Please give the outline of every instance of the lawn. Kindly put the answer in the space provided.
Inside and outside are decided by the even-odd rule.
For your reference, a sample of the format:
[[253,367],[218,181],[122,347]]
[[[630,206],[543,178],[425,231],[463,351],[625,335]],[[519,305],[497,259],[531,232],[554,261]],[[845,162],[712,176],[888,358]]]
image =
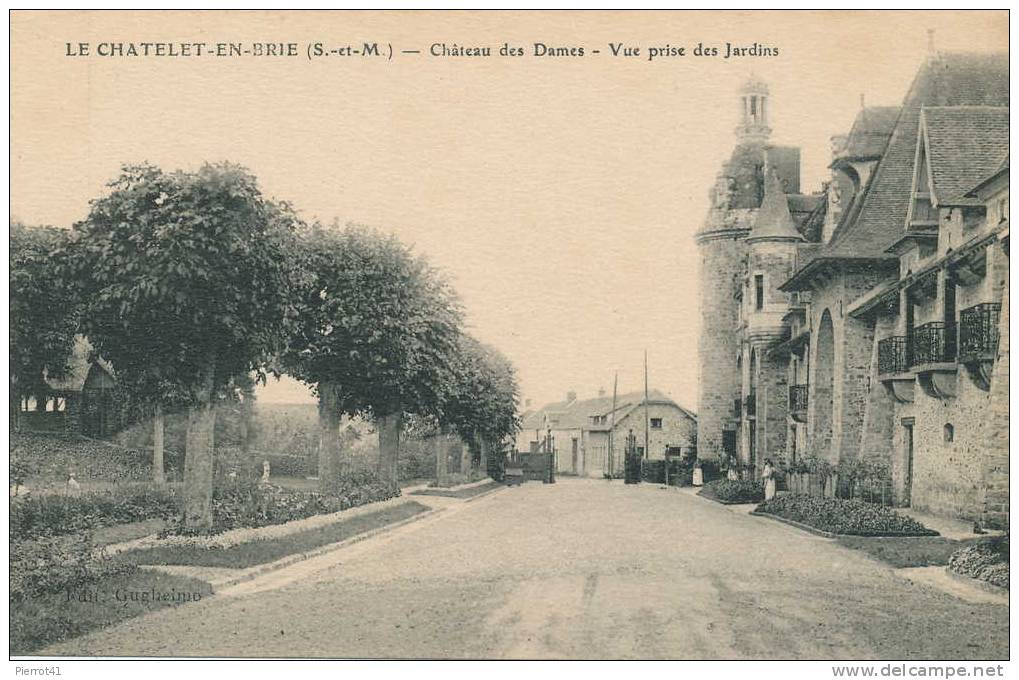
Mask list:
[[879,560],[897,568],[935,566],[947,566],[950,555],[957,550],[977,543],[981,539],[954,540],[939,536],[891,537],[839,536],[837,540],[839,544],[852,549],[860,550]]
[[410,495],[417,495],[432,496],[462,499],[471,498],[494,489],[505,485],[494,481],[489,483],[464,489],[453,490],[438,488],[429,488],[416,491]]
[[11,604],[10,613],[10,655],[28,655],[46,646],[96,630],[151,611],[202,600],[212,595],[212,587],[204,581],[166,574],[137,570],[131,573],[107,576],[78,589],[48,594]]
[[225,548],[208,548],[193,546],[158,547],[135,552],[123,557],[137,564],[150,565],[180,565],[242,569],[268,563],[287,556],[306,552],[359,535],[412,517],[428,510],[427,506],[414,502],[407,502],[386,509],[364,514],[321,527],[304,531],[273,539],[252,541]]

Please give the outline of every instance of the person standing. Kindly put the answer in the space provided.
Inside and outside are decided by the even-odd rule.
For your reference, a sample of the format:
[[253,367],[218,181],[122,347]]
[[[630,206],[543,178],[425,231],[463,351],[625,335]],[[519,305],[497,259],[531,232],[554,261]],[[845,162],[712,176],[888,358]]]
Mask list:
[[764,489],[765,501],[770,500],[776,496],[776,483],[774,466],[770,459],[765,459],[762,473],[762,477],[764,484]]

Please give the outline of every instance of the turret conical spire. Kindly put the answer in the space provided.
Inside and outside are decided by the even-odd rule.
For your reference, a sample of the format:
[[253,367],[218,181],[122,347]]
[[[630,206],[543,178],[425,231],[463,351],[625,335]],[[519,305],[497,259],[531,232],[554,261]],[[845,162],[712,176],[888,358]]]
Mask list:
[[755,224],[746,240],[750,243],[757,241],[805,241],[804,237],[797,230],[788,207],[787,199],[779,178],[774,168],[766,169],[764,195]]

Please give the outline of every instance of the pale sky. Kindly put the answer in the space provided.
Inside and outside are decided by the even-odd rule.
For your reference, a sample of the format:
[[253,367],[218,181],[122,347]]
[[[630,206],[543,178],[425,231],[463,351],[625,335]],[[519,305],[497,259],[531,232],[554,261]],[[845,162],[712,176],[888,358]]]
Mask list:
[[[847,132],[864,94],[868,105],[898,105],[926,52],[929,27],[939,49],[1007,50],[1007,13],[914,12],[900,13],[733,12],[725,13],[350,13],[13,13],[11,34],[11,214],[28,223],[68,226],[86,215],[89,203],[124,163],[149,161],[169,171],[223,159],[244,164],[258,177],[264,194],[292,202],[305,217],[361,222],[393,232],[447,272],[465,302],[471,333],[502,350],[517,366],[524,397],[539,405],[573,390],[586,397],[611,387],[617,370],[621,392],[642,388],[643,351],[649,352],[651,383],[692,409],[697,403],[698,258],[692,237],[705,215],[713,177],[734,146],[738,86],[752,71],[770,84],[773,142],[802,146],[804,192],[816,190],[826,175],[831,135]],[[297,42],[302,55],[294,58],[67,57],[65,42],[162,41],[246,42],[256,40]],[[646,59],[647,47],[673,44],[693,49],[699,43],[777,46],[779,57],[730,59],[694,57]],[[352,57],[308,60],[305,45],[318,40],[333,48],[367,41],[394,45],[394,60]],[[499,47],[505,42],[525,47],[525,57],[430,57],[434,43]],[[262,401],[297,401],[309,398],[300,384],[276,384],[260,391]],[[531,56],[534,43],[585,47],[586,57]],[[610,41],[641,46],[639,58],[610,57]]]

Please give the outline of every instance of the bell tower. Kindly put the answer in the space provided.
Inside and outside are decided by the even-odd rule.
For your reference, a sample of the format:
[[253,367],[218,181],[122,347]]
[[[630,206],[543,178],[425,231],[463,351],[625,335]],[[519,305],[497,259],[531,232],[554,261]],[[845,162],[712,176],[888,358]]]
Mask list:
[[772,131],[769,125],[770,105],[770,92],[766,83],[755,76],[751,76],[740,89],[739,105],[740,109],[740,123],[736,130],[737,137],[741,143],[763,143],[767,141]]

